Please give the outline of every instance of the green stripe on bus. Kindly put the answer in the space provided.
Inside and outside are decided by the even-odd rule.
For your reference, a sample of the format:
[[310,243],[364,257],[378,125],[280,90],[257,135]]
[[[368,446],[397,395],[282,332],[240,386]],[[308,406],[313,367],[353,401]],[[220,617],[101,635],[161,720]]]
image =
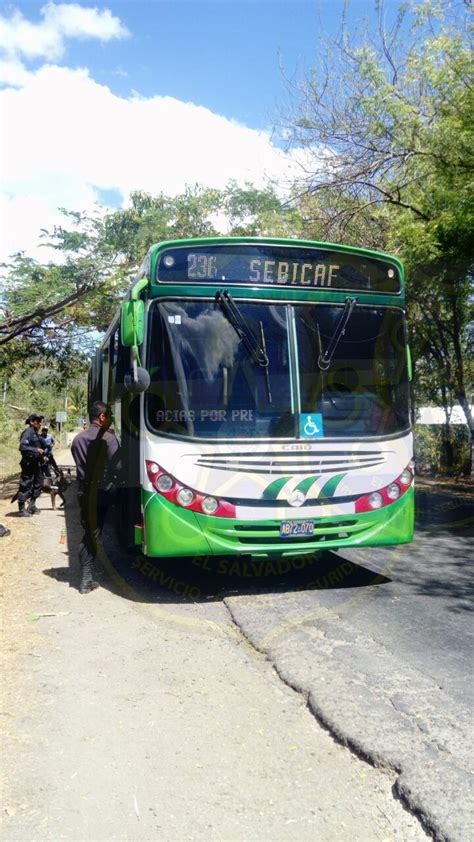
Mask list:
[[319,497],[322,498],[328,498],[332,497],[336,489],[340,482],[346,475],[346,473],[337,475],[326,482],[322,488]]
[[275,480],[267,486],[263,492],[262,497],[264,499],[276,499],[279,493],[283,487],[291,478],[291,476],[287,476]]
[[321,478],[321,475],[317,476],[314,476],[306,478],[297,485],[295,490],[298,490],[302,492],[306,495],[309,490],[313,484]]

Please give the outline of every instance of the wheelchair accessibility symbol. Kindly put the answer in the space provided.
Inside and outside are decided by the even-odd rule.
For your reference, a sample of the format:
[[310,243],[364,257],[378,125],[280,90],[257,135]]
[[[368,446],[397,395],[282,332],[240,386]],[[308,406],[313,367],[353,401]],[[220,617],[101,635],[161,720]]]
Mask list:
[[314,413],[308,414],[303,412],[300,416],[300,435],[304,438],[314,438],[323,437],[323,421],[321,413]]

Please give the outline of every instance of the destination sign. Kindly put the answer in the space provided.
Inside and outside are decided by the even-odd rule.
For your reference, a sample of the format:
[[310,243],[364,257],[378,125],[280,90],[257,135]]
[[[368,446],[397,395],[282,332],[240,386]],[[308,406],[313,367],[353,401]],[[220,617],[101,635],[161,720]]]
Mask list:
[[263,287],[350,290],[396,293],[400,291],[400,275],[396,265],[382,259],[355,253],[341,252],[328,247],[309,247],[249,244],[205,245],[188,247],[178,247],[164,251],[159,257],[156,280],[161,283],[220,284],[253,285]]

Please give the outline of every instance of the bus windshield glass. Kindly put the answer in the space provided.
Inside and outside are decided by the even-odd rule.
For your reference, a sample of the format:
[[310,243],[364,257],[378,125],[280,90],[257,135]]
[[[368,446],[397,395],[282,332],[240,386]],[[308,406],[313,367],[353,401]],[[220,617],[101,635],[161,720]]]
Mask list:
[[148,420],[153,429],[162,432],[210,438],[289,436],[294,435],[286,306],[282,305],[246,304],[239,302],[239,310],[248,328],[257,339],[263,337],[269,362],[264,368],[255,361],[218,303],[210,302],[179,301],[157,303],[152,307],[149,352],[149,370],[152,380],[148,393]]
[[302,434],[302,419],[311,415],[321,419],[319,434],[327,437],[376,436],[393,434],[409,428],[405,332],[402,312],[398,309],[356,306],[326,370],[319,369],[318,358],[333,336],[344,305],[324,304],[287,305],[238,301],[238,309],[247,326],[265,349],[269,364],[263,367],[255,360],[217,302],[190,300],[156,301],[150,308],[148,338],[148,368],[152,380],[146,398],[147,419],[151,429],[161,434],[211,439],[255,438],[260,439],[299,438]]
[[215,245],[208,244],[174,247],[161,252],[157,263],[156,282],[163,283],[255,285],[263,287],[350,290],[369,292],[398,293],[401,288],[400,272],[396,263],[368,254],[337,250],[328,246],[319,247],[298,245],[231,244]]
[[351,313],[344,332],[334,351],[327,369],[321,370],[317,362],[325,353],[332,340],[342,310],[341,306],[317,304],[295,307],[301,414],[317,412],[321,415],[323,435],[337,437],[391,435],[409,428],[409,405],[405,322],[401,311],[394,308],[379,308],[357,305]]

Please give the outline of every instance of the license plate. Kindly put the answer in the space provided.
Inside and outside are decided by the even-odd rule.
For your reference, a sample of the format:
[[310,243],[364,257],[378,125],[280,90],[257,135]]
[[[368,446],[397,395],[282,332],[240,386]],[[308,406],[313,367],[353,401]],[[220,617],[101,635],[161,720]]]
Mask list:
[[310,536],[314,534],[314,521],[310,520],[302,521],[294,521],[289,520],[280,522],[280,537],[285,538],[300,536]]

